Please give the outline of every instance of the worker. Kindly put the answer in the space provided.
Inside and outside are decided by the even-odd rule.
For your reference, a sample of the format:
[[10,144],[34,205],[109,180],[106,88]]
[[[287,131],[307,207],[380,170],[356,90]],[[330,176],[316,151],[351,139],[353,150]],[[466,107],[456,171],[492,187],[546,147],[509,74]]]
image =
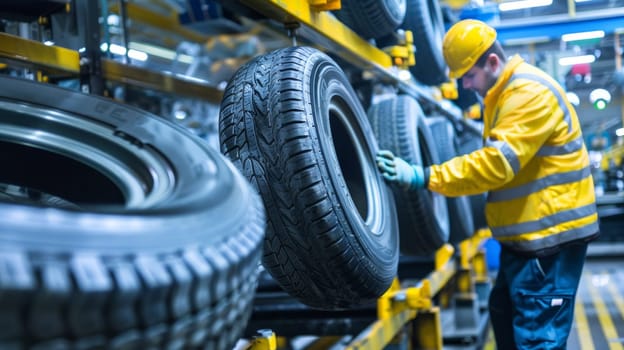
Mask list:
[[386,150],[378,151],[376,160],[383,177],[390,183],[408,190],[426,189],[451,197],[488,192],[485,211],[488,227],[501,246],[498,276],[489,296],[489,312],[498,349],[565,349],[574,314],[574,300],[581,275],[588,243],[600,235],[593,183],[590,171],[589,160],[576,113],[561,86],[543,71],[527,63],[518,55],[507,58],[498,40],[495,29],[478,20],[467,19],[454,23],[443,39],[443,54],[452,78],[462,78],[463,87],[477,92],[483,99],[483,148],[425,168],[418,164],[410,164]]

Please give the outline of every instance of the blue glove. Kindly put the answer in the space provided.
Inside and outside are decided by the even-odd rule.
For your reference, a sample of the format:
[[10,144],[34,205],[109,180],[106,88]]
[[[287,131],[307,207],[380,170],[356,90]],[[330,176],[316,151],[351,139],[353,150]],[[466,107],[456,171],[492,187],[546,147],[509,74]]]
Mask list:
[[394,156],[393,153],[387,150],[380,150],[376,156],[377,165],[382,175],[388,182],[397,184],[406,190],[414,190],[424,188],[425,184],[424,173],[423,168],[419,165],[411,165],[399,157]]

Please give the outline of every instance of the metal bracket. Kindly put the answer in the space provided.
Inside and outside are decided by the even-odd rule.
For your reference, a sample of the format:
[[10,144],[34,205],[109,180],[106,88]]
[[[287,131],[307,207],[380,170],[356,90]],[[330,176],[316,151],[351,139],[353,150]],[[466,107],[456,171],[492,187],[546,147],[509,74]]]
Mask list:
[[337,10],[341,9],[341,0],[308,0],[309,5],[316,11],[320,11]]
[[[408,337],[412,339],[414,348],[426,348],[442,350],[442,334],[439,313],[439,308],[433,306],[431,286],[427,279],[423,280],[418,286],[401,289],[398,279],[395,279],[388,290],[378,301],[378,320],[359,335],[345,349],[369,350],[385,348],[391,344],[398,342],[399,344]],[[419,330],[426,330],[427,335],[423,335]]]
[[100,49],[99,18],[99,11],[98,2],[94,1],[77,2],[77,16],[81,21],[79,26],[84,42],[84,50],[79,50],[80,56],[79,62],[80,70],[80,85],[83,92],[99,95],[103,95],[104,91],[104,83],[102,71],[101,53]]
[[297,41],[296,32],[298,28],[302,25],[298,22],[287,22],[289,23],[284,23],[284,27],[286,28],[288,37],[291,38],[293,47],[297,46]]
[[399,45],[392,46],[383,50],[392,57],[392,61],[394,65],[400,68],[405,69],[416,64],[415,55],[415,49],[413,35],[412,31],[406,30],[408,31],[400,31],[399,34],[401,36]]
[[346,349],[377,349],[384,348],[394,341],[398,341],[404,337],[406,332],[411,335],[413,348],[442,349],[442,332],[439,307],[434,306],[433,298],[448,281],[456,270],[452,258],[455,249],[450,244],[446,244],[435,253],[435,270],[415,286],[402,288],[397,277],[389,288],[378,300],[377,305],[378,320],[363,332],[349,345]]
[[245,348],[245,350],[277,350],[277,341],[275,333],[271,330],[267,329],[261,329],[257,331],[258,335],[254,336],[252,340]]
[[440,90],[442,94],[442,97],[449,100],[453,100],[458,99],[459,94],[458,91],[457,84],[457,80],[453,79],[452,80],[441,84],[440,86]]

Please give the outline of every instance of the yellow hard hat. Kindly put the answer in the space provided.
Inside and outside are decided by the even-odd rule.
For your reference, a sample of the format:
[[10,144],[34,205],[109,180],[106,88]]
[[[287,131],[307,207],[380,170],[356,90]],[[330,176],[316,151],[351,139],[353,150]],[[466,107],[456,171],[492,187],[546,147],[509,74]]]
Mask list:
[[449,29],[444,38],[443,43],[443,54],[446,62],[450,69],[449,78],[459,78],[465,74],[476,62],[487,49],[493,44],[496,39],[496,30],[480,20],[466,19],[456,23]]

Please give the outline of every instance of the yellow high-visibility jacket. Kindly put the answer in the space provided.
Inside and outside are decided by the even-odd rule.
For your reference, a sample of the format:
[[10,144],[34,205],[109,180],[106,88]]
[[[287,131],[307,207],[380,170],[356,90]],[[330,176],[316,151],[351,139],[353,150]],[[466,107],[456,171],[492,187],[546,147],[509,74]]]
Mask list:
[[593,181],[590,170],[589,157],[583,140],[579,122],[575,110],[565,97],[565,93],[558,83],[541,70],[524,62],[519,56],[514,56],[506,65],[494,86],[488,91],[484,99],[484,147],[467,155],[456,157],[442,164],[431,166],[428,170],[428,189],[449,196],[460,196],[488,192],[486,207],[486,219],[494,237],[503,245],[515,251],[540,256],[556,251],[561,244],[597,237],[599,230]]

